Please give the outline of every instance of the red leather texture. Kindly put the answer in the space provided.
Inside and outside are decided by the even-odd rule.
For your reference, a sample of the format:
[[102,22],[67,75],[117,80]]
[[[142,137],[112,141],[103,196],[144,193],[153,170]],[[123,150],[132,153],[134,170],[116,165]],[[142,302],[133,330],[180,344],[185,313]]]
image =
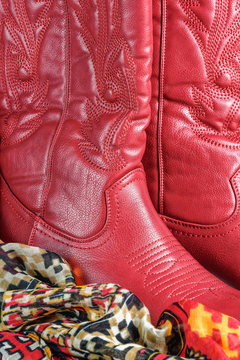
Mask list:
[[152,83],[152,121],[148,130],[147,151],[144,158],[144,165],[146,170],[150,194],[156,208],[167,225],[190,253],[208,269],[240,289],[240,108],[239,63],[240,19],[239,2],[234,0],[209,0],[201,1],[175,0],[164,0],[160,3],[154,0],[154,56]]
[[155,321],[163,308],[173,301],[180,299],[196,299],[220,311],[240,318],[239,292],[228,287],[202,268],[175,239],[160,219],[149,198],[141,161],[145,146],[145,130],[150,118],[152,47],[152,11],[150,2],[122,0],[105,1],[101,0],[72,0],[40,1],[10,0],[1,5],[1,60],[2,95],[1,112],[5,126],[1,129],[2,137],[1,151],[2,161],[1,200],[1,235],[5,241],[22,242],[52,250],[66,258],[74,268],[82,268],[86,282],[114,282],[128,288],[139,296],[149,308]]
[[94,236],[86,238],[73,237],[52,227],[39,217],[29,212],[12,194],[2,178],[1,190],[6,208],[9,207],[10,212],[14,211],[15,219],[13,223],[4,226],[4,238],[12,241],[20,239],[19,234],[23,227],[27,228],[35,222],[28,240],[29,245],[38,246],[56,252],[65,258],[76,272],[81,270],[85,283],[113,282],[129,289],[135,293],[149,308],[152,320],[156,323],[162,310],[171,303],[181,299],[194,299],[234,317],[240,319],[239,291],[229,287],[209,273],[190,255],[172,235],[160,219],[152,204],[146,189],[145,175],[142,169],[138,168],[121,178],[106,190],[107,217],[105,225],[99,233]]

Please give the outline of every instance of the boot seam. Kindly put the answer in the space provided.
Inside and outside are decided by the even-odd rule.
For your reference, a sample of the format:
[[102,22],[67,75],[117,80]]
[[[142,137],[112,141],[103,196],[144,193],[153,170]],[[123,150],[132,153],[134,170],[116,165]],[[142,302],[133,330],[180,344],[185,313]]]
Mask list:
[[47,162],[46,177],[41,199],[40,214],[41,217],[44,218],[47,199],[52,181],[52,172],[54,153],[54,149],[62,129],[62,127],[68,113],[68,109],[70,92],[70,79],[71,75],[70,71],[71,63],[71,53],[70,24],[68,6],[67,1],[65,0],[65,12],[66,10],[65,18],[67,30],[64,37],[65,43],[65,66],[66,82],[64,92],[65,90],[65,97],[63,107],[63,112],[58,125],[54,134],[49,150]]
[[[38,220],[38,224],[54,233],[72,243],[74,243],[77,245],[69,244],[67,245],[76,248],[82,248],[81,245],[86,245],[96,241],[106,233],[106,232],[111,226],[111,202],[110,198],[107,200],[108,218],[106,221],[105,225],[98,233],[93,236],[89,238],[84,238],[71,236],[64,233],[55,229],[48,224],[44,222],[39,218]],[[89,246],[86,248],[91,249],[96,248],[103,245],[108,242],[115,232],[119,221],[120,215],[119,207],[118,194],[126,187],[132,183],[136,181],[146,181],[142,178],[136,178],[129,182],[120,188],[118,190],[114,195],[116,206],[116,212],[115,223],[112,230],[110,230],[110,235],[101,243],[94,246]],[[53,239],[58,242],[65,244],[65,242],[58,239],[38,228],[36,230]],[[117,185],[110,189],[109,196],[111,193]]]
[[34,223],[34,224],[29,237],[28,244],[30,246],[34,246],[33,242],[34,238],[37,228],[37,219]]
[[[7,197],[7,196],[4,192],[4,190],[1,190],[1,193],[4,198],[6,201],[8,205],[13,211],[16,216],[21,220],[25,222],[26,224],[31,225],[31,222],[24,218],[18,211],[14,206],[9,200]],[[35,217],[32,213],[32,215],[28,214],[29,215],[33,218],[34,221]],[[25,212],[27,211],[23,208],[23,209]]]
[[160,60],[159,67],[160,65],[159,74],[159,102],[158,117],[157,132],[157,136],[158,172],[159,176],[158,183],[158,209],[161,214],[165,213],[164,212],[164,175],[163,152],[163,110],[164,106],[163,101],[164,90],[165,62],[165,54],[166,32],[166,28],[167,24],[166,19],[167,8],[166,4],[166,0],[163,0],[161,4],[161,28],[160,47],[159,52],[160,50]]
[[[66,244],[65,242],[52,236],[44,231],[44,229],[48,230],[63,238],[70,242],[76,244],[67,244],[74,248],[82,248],[84,249],[86,245],[98,241],[102,237],[110,227],[110,235],[107,235],[107,239],[103,240],[102,242],[87,248],[90,249],[95,248],[101,246],[110,240],[114,233],[117,227],[119,221],[120,215],[118,195],[123,189],[134,182],[145,181],[145,177],[136,177],[125,184],[120,186],[128,177],[137,172],[140,172],[143,176],[144,174],[143,170],[139,168],[132,171],[119,180],[109,188],[105,191],[105,195],[107,204],[107,215],[106,219],[105,224],[101,230],[96,234],[91,237],[87,238],[75,237],[71,235],[65,234],[60,230],[55,229],[50,225],[46,223],[40,218],[37,219],[37,225],[43,226],[43,230],[36,227],[36,231],[38,231],[60,243]],[[116,213],[114,221],[114,226],[111,225],[112,221],[111,195],[114,191],[113,197],[114,196],[116,207]],[[118,187],[117,191],[115,192],[116,187]]]

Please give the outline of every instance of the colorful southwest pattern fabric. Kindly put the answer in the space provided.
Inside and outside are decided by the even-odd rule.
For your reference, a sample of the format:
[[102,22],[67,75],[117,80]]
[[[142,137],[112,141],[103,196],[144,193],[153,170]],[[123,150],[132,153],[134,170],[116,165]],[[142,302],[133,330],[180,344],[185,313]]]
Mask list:
[[148,310],[136,296],[127,290],[115,284],[76,285],[75,279],[69,265],[56,254],[35,247],[31,247],[19,244],[5,244],[0,242],[0,297],[1,309],[0,338],[0,359],[13,360],[59,360],[64,359],[115,360],[168,360],[194,359],[203,360],[240,360],[240,322],[230,317],[210,309],[201,304],[188,301],[173,304],[161,314],[157,328],[151,324]]

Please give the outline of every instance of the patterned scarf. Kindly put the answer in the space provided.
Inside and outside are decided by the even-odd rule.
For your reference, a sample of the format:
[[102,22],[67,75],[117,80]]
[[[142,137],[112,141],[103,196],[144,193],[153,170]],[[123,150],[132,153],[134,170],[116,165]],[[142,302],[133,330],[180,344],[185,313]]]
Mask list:
[[1,312],[0,335],[0,358],[8,360],[43,360],[78,359],[83,358],[91,360],[99,359],[134,360],[179,360],[183,359],[214,360],[240,360],[240,322],[230,317],[212,310],[199,303],[188,301],[176,303],[170,306],[161,314],[157,329],[151,324],[149,312],[142,302],[131,292],[114,284],[98,284],[77,286],[72,272],[68,264],[60,257],[54,253],[37,248],[19,244],[5,244],[0,241],[0,294]]

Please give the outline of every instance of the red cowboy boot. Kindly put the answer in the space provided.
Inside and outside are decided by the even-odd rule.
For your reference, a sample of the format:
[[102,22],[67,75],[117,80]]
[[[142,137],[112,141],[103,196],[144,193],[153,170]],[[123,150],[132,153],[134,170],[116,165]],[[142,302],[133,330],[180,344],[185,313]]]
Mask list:
[[145,0],[130,1],[126,0],[47,0],[43,1],[5,0],[1,5],[1,94],[1,116],[3,120],[1,152],[2,156],[2,170],[1,203],[2,213],[1,226],[3,239],[42,247],[57,252],[71,263],[76,274],[81,268],[87,282],[111,282],[118,283],[136,293],[149,308],[154,320],[169,303],[179,299],[196,299],[218,310],[240,318],[239,292],[226,286],[200,266],[175,239],[160,219],[152,204],[148,194],[141,161],[145,146],[145,129],[150,119],[150,85],[152,46],[152,15],[150,2]]
[[152,119],[148,132],[148,143],[144,161],[151,198],[161,217],[177,238],[192,255],[208,269],[238,288],[240,288],[240,80],[240,2],[236,0],[167,0],[154,0],[154,57],[152,83]]

